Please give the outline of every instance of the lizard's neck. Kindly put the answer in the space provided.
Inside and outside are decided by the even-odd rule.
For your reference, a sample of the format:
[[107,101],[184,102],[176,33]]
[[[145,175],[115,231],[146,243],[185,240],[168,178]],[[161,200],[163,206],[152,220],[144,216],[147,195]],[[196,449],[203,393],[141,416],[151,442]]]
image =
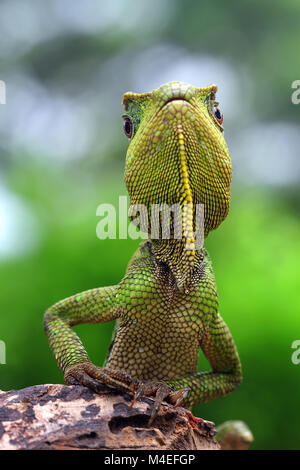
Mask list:
[[150,240],[152,252],[157,261],[167,264],[175,279],[176,285],[179,290],[187,289],[191,281],[196,268],[200,265],[203,259],[203,254],[201,250],[197,250],[192,253],[186,247],[186,243],[184,239]]

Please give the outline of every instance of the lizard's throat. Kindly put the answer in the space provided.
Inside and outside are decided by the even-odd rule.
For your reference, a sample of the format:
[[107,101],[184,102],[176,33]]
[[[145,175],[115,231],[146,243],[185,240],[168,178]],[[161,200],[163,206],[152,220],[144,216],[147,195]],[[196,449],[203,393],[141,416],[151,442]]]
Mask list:
[[180,170],[179,204],[181,209],[182,231],[182,235],[181,239],[172,238],[167,240],[163,239],[157,240],[152,240],[152,244],[154,256],[159,260],[167,264],[175,277],[176,283],[179,288],[184,288],[188,286],[194,272],[195,268],[201,261],[201,251],[197,247],[194,231],[194,224],[193,220],[194,214],[194,206],[188,166],[187,161],[188,158],[186,150],[184,132],[181,123],[178,123],[177,130],[179,166]]

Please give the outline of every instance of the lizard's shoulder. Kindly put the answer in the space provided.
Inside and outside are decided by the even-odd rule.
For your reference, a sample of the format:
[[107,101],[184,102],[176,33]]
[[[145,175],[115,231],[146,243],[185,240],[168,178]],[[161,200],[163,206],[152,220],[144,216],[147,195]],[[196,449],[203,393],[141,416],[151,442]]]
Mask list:
[[139,246],[138,248],[130,260],[127,266],[126,272],[128,272],[138,268],[144,265],[148,265],[152,264],[153,254],[152,256],[151,247],[149,241],[143,241]]
[[147,242],[142,242],[137,250],[132,257],[127,267],[126,272],[118,287],[118,294],[123,306],[127,312],[129,304],[134,307],[138,305],[145,305],[150,302],[159,297],[160,288],[160,281],[157,276],[156,266],[153,260],[153,254],[151,253],[151,249]]

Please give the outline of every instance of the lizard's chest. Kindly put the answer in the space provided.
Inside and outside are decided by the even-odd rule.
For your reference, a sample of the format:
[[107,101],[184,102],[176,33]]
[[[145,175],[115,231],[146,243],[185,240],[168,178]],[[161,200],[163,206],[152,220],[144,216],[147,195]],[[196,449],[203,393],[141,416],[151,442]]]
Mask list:
[[168,291],[161,288],[149,296],[143,295],[125,307],[115,337],[111,353],[108,362],[108,366],[123,369],[140,378],[152,378],[163,379],[174,376],[181,369],[182,374],[193,371],[197,366],[197,360],[200,336],[204,326],[204,318],[199,308],[200,300],[196,292],[184,293],[180,295],[171,295]]
[[192,340],[199,336],[205,320],[205,314],[202,308],[203,299],[199,290],[193,289],[180,293],[174,293],[160,287],[152,292],[152,295],[144,295],[137,297],[134,302],[127,305],[121,317],[119,329],[126,330],[126,333],[137,339],[142,336],[144,338],[152,333],[154,342],[156,338],[157,340],[163,341],[165,337],[172,336],[175,340],[181,338],[182,342]]

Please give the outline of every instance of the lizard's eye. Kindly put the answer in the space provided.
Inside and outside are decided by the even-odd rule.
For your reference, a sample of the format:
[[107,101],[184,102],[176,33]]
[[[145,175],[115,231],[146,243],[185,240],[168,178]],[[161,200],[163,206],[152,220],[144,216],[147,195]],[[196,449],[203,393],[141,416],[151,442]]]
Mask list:
[[223,115],[218,107],[214,107],[214,114],[215,118],[220,125],[222,125],[223,119]]
[[128,118],[127,117],[124,121],[124,129],[125,135],[129,138],[131,138],[133,129],[133,125],[131,120]]

